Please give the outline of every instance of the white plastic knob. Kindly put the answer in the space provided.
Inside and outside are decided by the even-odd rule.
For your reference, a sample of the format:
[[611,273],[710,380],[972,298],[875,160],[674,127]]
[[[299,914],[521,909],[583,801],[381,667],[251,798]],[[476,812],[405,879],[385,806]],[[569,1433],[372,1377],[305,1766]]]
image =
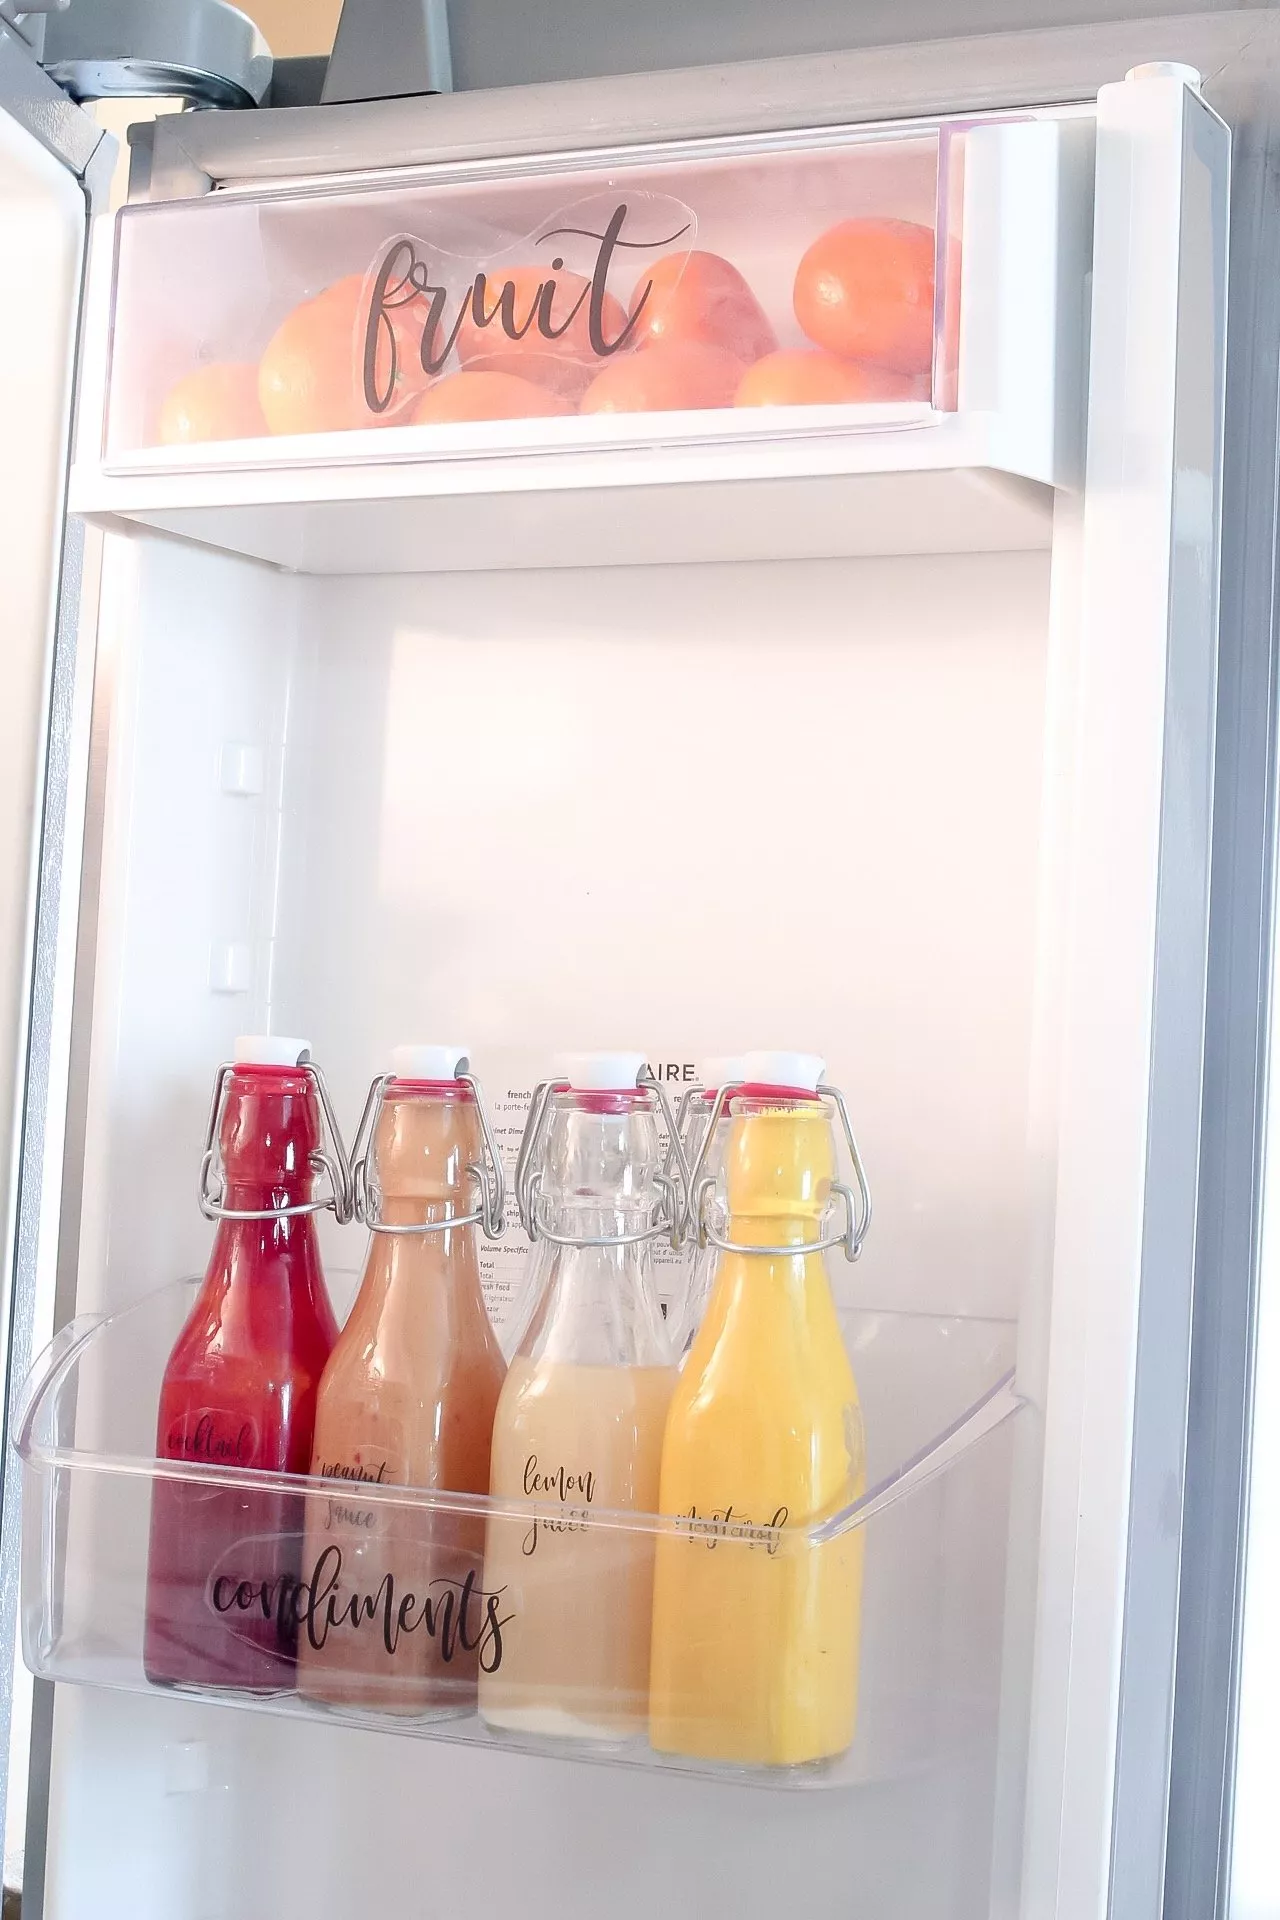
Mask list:
[[416,1081],[447,1081],[456,1079],[460,1072],[469,1071],[469,1048],[464,1045],[416,1044],[401,1045],[393,1048],[390,1055],[390,1070],[397,1079]]
[[783,1051],[751,1051],[742,1057],[743,1078],[749,1083],[814,1092],[825,1075],[825,1061],[820,1057],[803,1053]]
[[309,1040],[296,1037],[245,1035],[237,1037],[234,1043],[233,1059],[236,1064],[278,1067],[294,1067],[309,1061],[311,1050]]
[[704,1071],[704,1085],[708,1092],[714,1092],[726,1085],[745,1079],[744,1066],[744,1056],[713,1056],[706,1059]]
[[561,1059],[560,1076],[567,1081],[572,1089],[580,1091],[633,1091],[646,1063],[646,1055],[636,1052],[595,1052],[563,1055]]
[[1202,75],[1194,66],[1176,62],[1151,62],[1139,64],[1126,73],[1126,81],[1140,81],[1146,79],[1169,79],[1180,80],[1198,94],[1202,85]]

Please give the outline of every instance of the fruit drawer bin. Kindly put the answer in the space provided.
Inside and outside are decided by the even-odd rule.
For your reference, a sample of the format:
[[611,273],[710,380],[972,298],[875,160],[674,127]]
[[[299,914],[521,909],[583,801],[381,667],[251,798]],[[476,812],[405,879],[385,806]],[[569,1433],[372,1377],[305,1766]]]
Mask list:
[[232,442],[283,444],[330,433],[521,423],[526,437],[553,438],[567,420],[713,411],[928,404],[935,389],[959,255],[938,213],[945,156],[959,151],[935,126],[903,138],[816,134],[784,146],[773,140],[718,141],[569,160],[438,168],[358,191],[244,197],[220,192],[199,203],[124,209],[119,226],[107,452]]
[[[243,1470],[194,1443],[182,1461],[157,1462],[151,1429],[165,1356],[191,1304],[195,1283],[177,1283],[120,1313],[73,1322],[37,1363],[15,1413],[14,1440],[23,1464],[22,1641],[27,1664],[42,1678],[131,1689],[181,1690],[230,1705],[569,1757],[721,1775],[764,1786],[823,1787],[994,1766],[1011,1462],[1027,1426],[1008,1370],[1011,1330],[1004,1324],[865,1312],[845,1316],[845,1335],[862,1383],[868,1472],[846,1502],[808,1527],[788,1527],[785,1515],[601,1513],[590,1496],[537,1489],[524,1503]],[[817,1610],[822,1632],[788,1640]]]
[[[118,217],[103,457],[108,471],[433,455],[922,425],[962,408],[1018,414],[1052,404],[1064,278],[1080,279],[1081,124],[1049,119],[833,129],[434,166],[341,188],[329,181],[260,191],[225,188],[197,201],[125,207]],[[1074,289],[1072,328],[1083,331]]]

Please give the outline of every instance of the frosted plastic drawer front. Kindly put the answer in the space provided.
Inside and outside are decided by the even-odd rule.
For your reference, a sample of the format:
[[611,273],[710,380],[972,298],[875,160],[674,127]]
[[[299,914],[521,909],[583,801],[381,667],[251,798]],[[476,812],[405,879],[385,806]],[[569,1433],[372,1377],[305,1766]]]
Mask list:
[[[991,1769],[998,1711],[1010,1460],[1019,1402],[1007,1375],[1011,1334],[1005,1324],[878,1314],[848,1316],[844,1328],[864,1393],[868,1489],[806,1527],[779,1515],[613,1514],[536,1489],[525,1503],[248,1471],[194,1443],[187,1458],[159,1464],[151,1451],[155,1408],[167,1352],[192,1303],[194,1282],[153,1293],[127,1312],[70,1326],[38,1364],[17,1413],[16,1440],[24,1463],[23,1646],[28,1665],[43,1678],[138,1690],[160,1683],[233,1706],[371,1725],[400,1733],[735,1778],[773,1787],[828,1787],[910,1779],[940,1767]],[[272,1635],[297,1649],[290,1686],[252,1684],[252,1650]],[[786,1636],[807,1620],[809,1636],[803,1658],[788,1655]]]
[[780,415],[876,425],[954,406],[960,284],[960,139],[935,126],[904,134],[844,131],[707,142],[566,160],[545,157],[442,168],[355,190],[321,189],[261,195],[216,192],[203,201],[124,209],[119,225],[105,454],[110,462],[147,448],[178,464],[215,445],[224,461],[291,459],[330,436],[393,432],[396,440],[361,457],[393,458],[393,449],[548,447],[610,437],[625,417],[631,438],[669,436],[674,418],[696,415],[701,434],[754,432]]

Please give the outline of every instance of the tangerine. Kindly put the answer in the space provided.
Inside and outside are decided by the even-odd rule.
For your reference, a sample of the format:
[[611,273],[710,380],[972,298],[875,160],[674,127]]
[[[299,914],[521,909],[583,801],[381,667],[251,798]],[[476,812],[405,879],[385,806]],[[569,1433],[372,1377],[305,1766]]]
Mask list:
[[736,407],[756,406],[842,404],[910,397],[910,383],[881,369],[819,350],[782,350],[763,357],[747,370],[735,394]]
[[571,402],[553,390],[509,372],[494,370],[465,370],[437,381],[418,402],[410,418],[413,424],[441,423],[559,415],[572,412]]
[[[397,309],[390,320],[396,349],[393,403],[383,412],[373,411],[364,393],[363,367],[369,306],[364,276],[349,275],[294,308],[284,320],[262,354],[258,372],[258,392],[267,427],[274,434],[305,434],[398,424],[428,383],[420,363],[420,330],[428,312],[425,300],[416,299]],[[382,392],[391,376],[391,343],[380,329],[376,351],[375,382]]]
[[796,273],[793,296],[794,312],[803,331],[816,345],[845,358],[865,361],[903,373],[925,372],[931,364],[933,350],[935,233],[928,227],[908,221],[880,218],[856,218],[841,222],[818,237],[803,256]]
[[597,374],[580,402],[581,413],[623,413],[728,407],[732,403],[743,374],[743,363],[725,348],[696,342],[659,343],[618,358]]
[[[463,368],[478,371],[505,371],[539,383],[576,402],[608,357],[597,350],[623,337],[628,319],[619,301],[606,291],[598,302],[597,341],[592,338],[592,282],[577,273],[536,265],[505,268],[470,294],[457,331],[456,349]],[[476,319],[476,305],[488,318],[483,325]]]
[[692,342],[723,347],[747,364],[771,352],[778,346],[774,330],[747,281],[729,260],[713,252],[693,250],[663,255],[640,276],[632,297],[631,312],[640,311],[634,338],[639,346],[664,342]]
[[176,445],[261,436],[268,431],[258,398],[258,370],[253,364],[213,363],[194,370],[175,383],[162,402],[157,426],[160,444]]

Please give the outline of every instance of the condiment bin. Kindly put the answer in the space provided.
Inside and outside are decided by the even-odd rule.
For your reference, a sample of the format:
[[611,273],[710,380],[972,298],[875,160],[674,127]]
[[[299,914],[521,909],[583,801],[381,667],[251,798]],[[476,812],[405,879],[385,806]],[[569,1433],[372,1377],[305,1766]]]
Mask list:
[[[397,1689],[393,1659],[382,1710],[230,1688],[180,1689],[230,1706],[385,1729],[391,1732],[796,1788],[854,1786],[951,1765],[993,1768],[998,1717],[1011,1473],[1016,1447],[1034,1442],[1011,1371],[1012,1331],[1005,1323],[846,1311],[841,1323],[860,1386],[867,1446],[866,1491],[807,1527],[739,1525],[735,1517],[581,1512],[600,1568],[671,1554],[717,1556],[715,1582],[700,1576],[695,1593],[712,1603],[698,1631],[730,1635],[743,1583],[803,1577],[805,1556],[844,1555],[862,1590],[847,1614],[848,1643],[838,1651],[859,1667],[856,1731],[846,1751],[802,1764],[762,1764],[705,1752],[656,1752],[647,1739],[647,1700],[617,1701],[615,1724],[586,1738],[540,1731],[535,1701],[526,1729],[492,1729],[446,1690],[420,1711],[411,1679]],[[183,1280],[118,1313],[80,1318],[62,1331],[33,1368],[14,1413],[13,1436],[23,1471],[22,1640],[26,1663],[41,1678],[148,1692],[143,1649],[152,1504],[173,1483],[196,1483],[212,1501],[239,1503],[249,1540],[266,1525],[299,1571],[289,1596],[255,1590],[236,1567],[210,1567],[205,1592],[211,1641],[260,1609],[285,1604],[302,1633],[325,1633],[326,1598],[338,1584],[331,1564],[302,1567],[304,1518],[311,1504],[356,1498],[380,1546],[352,1586],[412,1657],[414,1635],[468,1635],[485,1669],[500,1662],[508,1601],[484,1591],[484,1528],[564,1524],[566,1508],[472,1497],[246,1471],[198,1458],[160,1463],[154,1456],[154,1414],[165,1360],[199,1284]],[[447,1563],[453,1607],[401,1604],[433,1554]],[[689,1737],[695,1748],[717,1745],[704,1726]],[[677,1722],[686,1703],[675,1697],[667,1705]]]

